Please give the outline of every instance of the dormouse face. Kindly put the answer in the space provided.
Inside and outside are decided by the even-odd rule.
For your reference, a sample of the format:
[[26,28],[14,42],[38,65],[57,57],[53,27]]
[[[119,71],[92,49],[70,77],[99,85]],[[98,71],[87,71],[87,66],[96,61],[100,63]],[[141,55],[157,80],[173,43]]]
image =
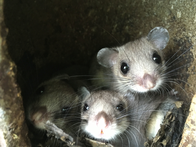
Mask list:
[[56,125],[61,128],[64,128],[67,120],[69,121],[75,118],[69,117],[80,112],[77,112],[77,108],[79,101],[79,99],[75,92],[68,83],[65,82],[65,80],[57,79],[53,79],[43,83],[39,86],[35,92],[34,96],[35,100],[31,105],[29,108],[28,113],[28,118],[36,128],[43,129],[45,129],[45,122],[48,120]]
[[112,67],[112,70],[114,74],[114,77],[116,77],[116,84],[114,87],[120,91],[124,91],[125,92],[129,90],[132,91],[141,92],[145,92],[157,90],[164,82],[164,77],[163,75],[166,69],[164,62],[163,56],[161,51],[157,49],[152,45],[144,38],[142,38],[142,39],[131,42],[117,49],[119,50],[119,51],[116,64]]
[[169,39],[169,35],[166,29],[157,27],[149,32],[148,36],[128,43],[120,47],[112,48],[104,48],[99,51],[97,55],[97,59],[99,64],[111,70],[113,77],[113,82],[111,79],[112,86],[115,90],[126,93],[128,91],[139,92],[143,93],[144,92],[153,91],[159,89],[165,81],[164,73],[166,69],[165,62],[162,53],[162,49],[164,49]]
[[127,115],[128,109],[126,99],[118,95],[117,93],[108,91],[95,91],[97,92],[92,92],[87,98],[86,97],[82,103],[81,114],[81,128],[83,132],[84,132],[92,138],[108,141],[114,139],[128,128],[129,124],[127,117],[123,117],[126,113]]
[[140,97],[142,95],[135,95],[132,93],[128,93],[124,95],[117,93],[111,90],[103,90],[91,92],[91,93],[85,89],[83,92],[84,98],[82,102],[81,111],[81,123],[80,130],[85,133],[89,137],[96,140],[110,143],[115,146],[121,146],[138,147],[143,146],[146,139],[145,134],[145,127],[148,120],[152,113],[159,105],[164,99],[164,97],[160,97],[156,98],[147,96],[146,98]]

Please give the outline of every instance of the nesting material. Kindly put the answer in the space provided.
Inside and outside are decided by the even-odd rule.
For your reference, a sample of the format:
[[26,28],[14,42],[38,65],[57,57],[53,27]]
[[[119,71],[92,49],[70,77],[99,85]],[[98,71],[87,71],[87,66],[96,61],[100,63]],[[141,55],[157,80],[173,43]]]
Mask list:
[[176,101],[175,103],[175,107],[171,110],[166,113],[163,123],[161,125],[159,130],[157,134],[153,139],[148,141],[145,143],[145,147],[153,147],[162,146],[164,147],[169,146],[172,144],[173,146],[177,146],[179,143],[181,139],[181,133],[183,129],[184,124],[186,117],[186,115],[182,113],[183,107],[182,109],[183,102],[181,101]]

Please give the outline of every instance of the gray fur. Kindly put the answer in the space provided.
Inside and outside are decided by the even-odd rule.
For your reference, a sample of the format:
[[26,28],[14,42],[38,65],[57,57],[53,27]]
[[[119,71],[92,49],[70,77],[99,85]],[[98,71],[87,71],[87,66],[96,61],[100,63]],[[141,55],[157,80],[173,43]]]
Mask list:
[[118,59],[116,59],[118,55],[118,51],[114,49],[106,48],[104,48],[100,50],[97,55],[97,60],[99,64],[107,68],[109,68],[113,66],[115,63],[116,65],[116,60]]
[[[95,80],[93,80],[93,85],[100,87],[105,87],[125,93],[128,91],[137,92],[141,92],[154,91],[161,87],[162,84],[164,84],[165,77],[163,76],[166,69],[165,62],[163,55],[162,50],[167,44],[169,39],[169,35],[166,29],[159,27],[157,27],[150,31],[147,37],[141,38],[132,42],[129,42],[122,46],[114,48],[104,48],[99,51],[97,55],[97,60],[98,64],[94,63],[91,69],[91,74],[94,74]],[[155,82],[155,86],[153,88],[145,89],[141,86],[144,80],[143,78],[144,74],[149,74],[153,78]],[[126,75],[121,72],[121,66],[122,62],[126,62],[130,69]],[[155,63],[153,60],[153,54],[156,52],[162,59],[160,64]]]
[[[152,98],[147,98],[137,97],[133,95],[126,95],[126,97],[125,97],[121,94],[114,91],[108,90],[98,90],[100,91],[95,91],[91,92],[91,95],[85,98],[82,103],[81,114],[81,120],[82,118],[81,126],[81,130],[87,134],[90,138],[92,138],[96,139],[96,137],[91,134],[93,130],[90,132],[86,130],[86,127],[90,121],[94,120],[95,117],[96,119],[96,114],[103,112],[107,114],[112,117],[111,121],[112,119],[111,125],[116,124],[118,128],[114,128],[112,129],[119,130],[120,133],[115,135],[114,138],[108,140],[103,138],[102,139],[98,139],[96,140],[106,141],[110,141],[108,142],[115,146],[139,147],[143,147],[146,140],[145,131],[145,126],[147,121],[151,114],[158,106],[163,100],[161,97],[156,99]],[[116,106],[120,103],[124,105],[124,110],[120,112],[116,110]],[[89,110],[83,112],[83,108],[85,104],[88,104],[89,108]]]
[[155,45],[155,47],[161,50],[165,48],[169,40],[169,34],[167,30],[168,29],[166,29],[162,27],[156,27],[150,31],[147,37],[150,42]]
[[[72,87],[65,81],[70,78],[66,75],[61,75],[53,78],[41,84],[40,85],[35,92],[32,97],[32,102],[30,102],[28,107],[27,108],[27,118],[34,127],[41,130],[48,131],[46,127],[46,122],[49,121],[57,126],[67,133],[71,135],[73,135],[78,128],[77,127],[77,126],[72,127],[68,127],[66,126],[71,126],[77,122],[79,121],[79,105],[80,101],[78,96]],[[67,107],[71,107],[70,108],[67,114],[62,113],[62,109]],[[43,87],[43,93],[39,93],[39,88],[40,88]]]

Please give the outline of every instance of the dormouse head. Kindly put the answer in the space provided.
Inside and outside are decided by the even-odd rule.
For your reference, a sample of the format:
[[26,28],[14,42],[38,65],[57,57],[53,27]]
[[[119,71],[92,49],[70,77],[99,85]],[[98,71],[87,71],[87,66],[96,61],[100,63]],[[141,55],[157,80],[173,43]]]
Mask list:
[[33,96],[34,100],[34,101],[29,107],[27,112],[28,114],[28,118],[30,121],[35,127],[36,128],[45,130],[45,124],[48,120],[56,125],[61,128],[65,128],[65,124],[69,121],[75,120],[74,119],[74,115],[78,113],[79,114],[78,108],[76,107],[79,103],[79,99],[76,93],[72,87],[68,84],[67,80],[68,80],[67,76],[58,76],[42,83],[36,90]]
[[164,62],[165,63],[162,51],[166,46],[169,40],[169,34],[166,28],[160,27],[156,27],[151,30],[147,36],[134,41],[128,43],[122,46],[113,48],[104,48],[99,51],[97,55],[97,60],[100,65],[111,70],[113,78],[112,85],[116,91],[125,92],[129,90],[135,92],[142,92],[140,93],[156,90],[160,88],[163,83],[164,85],[165,79],[164,73],[166,69]]
[[86,91],[85,97],[82,102],[81,113],[81,130],[86,133],[89,137],[99,140],[109,141],[114,139],[128,128],[130,122],[128,121],[127,117],[122,117],[128,113],[128,107],[127,100],[114,91],[101,90],[99,91],[90,92]]

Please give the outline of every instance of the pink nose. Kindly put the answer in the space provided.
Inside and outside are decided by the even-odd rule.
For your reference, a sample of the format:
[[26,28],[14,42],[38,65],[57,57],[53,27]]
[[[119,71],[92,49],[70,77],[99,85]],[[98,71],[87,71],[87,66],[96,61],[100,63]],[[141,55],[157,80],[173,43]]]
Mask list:
[[107,127],[107,124],[105,118],[101,117],[97,122],[97,126],[102,129]]
[[102,129],[106,128],[110,123],[111,122],[111,118],[103,111],[102,111],[98,113],[95,118],[97,123],[97,126]]
[[156,83],[156,79],[152,76],[148,74],[145,73],[143,77],[143,82],[142,82],[144,87],[147,89],[150,89],[155,87]]
[[30,120],[34,123],[36,124],[41,122],[47,119],[48,115],[47,117],[47,110],[45,106],[41,107],[34,108],[34,110],[30,115]]

